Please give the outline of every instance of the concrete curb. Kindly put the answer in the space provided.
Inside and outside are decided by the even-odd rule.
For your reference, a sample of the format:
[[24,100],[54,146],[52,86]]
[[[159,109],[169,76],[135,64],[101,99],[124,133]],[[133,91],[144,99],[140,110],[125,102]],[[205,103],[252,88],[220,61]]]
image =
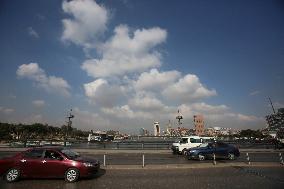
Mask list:
[[155,169],[153,170],[162,169],[194,169],[211,168],[215,168],[234,167],[283,167],[284,169],[284,166],[278,163],[271,162],[263,163],[259,163],[257,162],[250,165],[249,165],[245,163],[238,162],[236,163],[230,163],[213,165],[212,163],[191,164],[176,164],[156,165],[150,165],[152,164],[146,165],[143,169],[142,165],[108,165],[105,167],[102,166],[101,168],[104,169],[109,170],[107,169],[116,170],[130,170],[135,169],[148,170]]

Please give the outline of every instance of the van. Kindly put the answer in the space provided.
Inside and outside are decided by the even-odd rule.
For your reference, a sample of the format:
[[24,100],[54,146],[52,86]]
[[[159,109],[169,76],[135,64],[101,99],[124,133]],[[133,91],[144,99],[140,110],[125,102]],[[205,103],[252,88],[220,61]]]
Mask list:
[[212,137],[206,137],[192,136],[188,136],[186,137],[182,137],[179,141],[172,144],[172,150],[173,154],[186,154],[184,153],[188,150],[187,149],[199,146],[200,145],[203,143],[207,143],[212,141],[215,139]]

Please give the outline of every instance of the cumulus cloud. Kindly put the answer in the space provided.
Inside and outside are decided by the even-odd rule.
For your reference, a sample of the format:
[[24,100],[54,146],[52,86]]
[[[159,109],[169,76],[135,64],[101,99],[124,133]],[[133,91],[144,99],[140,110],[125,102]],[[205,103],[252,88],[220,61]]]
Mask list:
[[35,38],[39,38],[39,34],[31,27],[27,27],[29,28],[26,30],[28,30],[28,34],[33,37]]
[[123,99],[124,95],[124,88],[116,85],[110,85],[107,80],[102,79],[98,79],[94,81],[86,84],[84,84],[85,94],[90,100],[93,104],[99,104],[100,106],[107,107],[113,106],[118,102]]
[[76,115],[76,119],[74,119],[73,123],[74,127],[82,129],[81,128],[92,130],[105,130],[110,129],[111,125],[109,120],[96,113],[85,110],[82,110],[77,107],[76,106],[73,110],[75,115]]
[[264,118],[261,118],[254,116],[241,114],[239,113],[237,114],[229,114],[233,117],[236,117],[237,118],[241,121],[252,122],[260,120],[264,120]]
[[195,112],[199,112],[203,114],[222,114],[228,111],[229,109],[230,108],[225,105],[210,105],[203,102],[199,103],[194,103],[190,105]]
[[38,107],[44,107],[45,105],[45,101],[43,100],[36,100],[32,101],[33,106]]
[[134,109],[138,110],[149,111],[162,111],[165,106],[162,102],[155,97],[148,94],[143,93],[139,93],[141,94],[138,94],[133,98],[129,100],[129,106]]
[[27,78],[35,82],[38,87],[42,88],[48,92],[59,94],[65,96],[70,96],[70,91],[69,93],[70,88],[69,84],[63,78],[59,77],[51,76],[47,76],[44,70],[39,67],[37,63],[32,63],[28,64],[23,64],[19,66],[16,73],[21,78]]
[[160,72],[156,69],[152,69],[148,72],[143,72],[139,77],[134,83],[134,87],[138,90],[145,90],[156,91],[160,91],[166,87],[167,87],[172,84],[179,78],[181,77],[181,73],[177,71],[172,71]]
[[157,67],[161,66],[161,60],[160,53],[154,50],[155,47],[160,44],[166,40],[167,32],[160,28],[156,27],[148,29],[140,29],[136,30],[132,33],[130,33],[129,28],[125,25],[120,25],[115,28],[115,33],[113,37],[101,46],[102,59],[90,59],[85,61],[82,65],[82,69],[86,71],[88,75],[95,78],[102,77],[110,77],[116,75],[118,76],[131,73],[139,73],[144,71],[150,68]]
[[107,28],[106,26],[108,19],[108,11],[103,6],[98,4],[92,0],[78,0],[68,1],[64,0],[62,6],[64,12],[72,16],[72,18],[64,19],[62,21],[63,25],[63,29],[62,40],[65,41],[69,41],[77,45],[83,46],[85,48],[90,48],[94,46],[94,42],[98,39],[98,37],[102,35]]
[[134,111],[127,105],[122,105],[124,106],[119,106],[108,108],[102,108],[103,113],[119,118],[136,119],[151,119],[152,117],[151,113],[142,111]]
[[180,79],[175,83],[172,85],[170,85],[162,91],[162,95],[167,99],[172,100],[176,102],[186,103],[195,101],[201,99],[217,95],[217,93],[215,89],[210,90],[208,89],[202,84],[197,76],[192,74],[187,74],[187,75]]
[[[231,127],[237,127],[238,124],[248,124],[252,125],[262,123],[262,119],[252,115],[247,115],[233,112],[227,105],[213,105],[203,102],[205,98],[216,96],[217,92],[215,89],[209,88],[201,82],[199,76],[192,74],[188,74],[184,75],[180,72],[175,70],[164,71],[158,70],[162,65],[163,55],[158,47],[165,42],[167,38],[167,32],[166,30],[156,26],[149,28],[133,29],[126,25],[119,25],[114,28],[114,33],[108,38],[104,40],[104,34],[107,29],[107,23],[109,19],[109,11],[104,7],[91,0],[74,0],[72,1],[64,1],[62,5],[63,11],[72,17],[63,20],[63,29],[62,40],[66,42],[70,42],[80,46],[84,49],[95,48],[97,56],[92,58],[88,57],[81,65],[81,69],[95,80],[83,85],[85,94],[91,104],[95,105],[95,112],[83,111],[79,109],[75,109],[76,116],[76,124],[89,128],[115,128],[119,125],[136,131],[138,126],[151,128],[154,120],[167,123],[169,119],[175,119],[177,110],[180,109],[184,115],[185,126],[192,127],[192,118],[194,114],[203,114],[205,118],[208,122],[214,122],[215,126],[221,126],[226,127],[229,122]],[[35,81],[39,84],[46,83],[47,77],[43,70],[39,68],[31,68],[22,71],[25,76]],[[251,95],[255,95],[259,92],[252,92]]]
[[[204,116],[205,122],[205,127],[216,127],[214,126],[231,128],[248,129],[246,128],[255,129],[263,127],[264,127],[265,123],[265,119],[263,117],[259,117],[252,115],[245,115],[240,113],[236,113],[231,110],[230,109],[230,108],[224,105],[211,105],[203,102],[201,103],[187,104],[183,104],[178,107],[181,111],[184,116],[185,120],[183,121],[188,122],[192,122],[192,117],[197,114],[201,114]],[[193,124],[191,123],[192,126],[193,128]]]

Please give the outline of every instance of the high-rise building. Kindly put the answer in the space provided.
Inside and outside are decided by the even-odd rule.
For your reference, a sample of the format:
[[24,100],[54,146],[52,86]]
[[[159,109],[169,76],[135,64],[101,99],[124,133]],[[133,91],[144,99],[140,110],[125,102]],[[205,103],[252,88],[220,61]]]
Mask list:
[[194,120],[193,120],[194,122],[195,134],[199,136],[204,135],[204,120],[203,115],[195,115],[193,116]]

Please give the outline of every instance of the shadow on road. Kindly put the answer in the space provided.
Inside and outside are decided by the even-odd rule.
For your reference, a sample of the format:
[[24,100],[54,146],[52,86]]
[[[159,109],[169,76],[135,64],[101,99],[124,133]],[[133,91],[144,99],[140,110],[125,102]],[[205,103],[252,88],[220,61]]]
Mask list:
[[19,181],[13,183],[9,183],[5,182],[2,178],[0,181],[0,188],[3,189],[16,189],[14,188],[21,189],[28,189],[26,188],[33,189],[48,189],[52,188],[73,189],[78,189],[82,188],[82,185],[88,185],[92,183],[107,173],[105,169],[100,169],[98,173],[93,176],[89,178],[82,178],[78,180],[80,181],[73,183],[69,183],[65,182],[63,178],[42,179],[30,178],[24,178],[19,180]]
[[96,179],[106,174],[106,170],[104,169],[100,169],[97,174],[93,175],[92,177],[86,178],[82,178],[78,181],[85,180],[89,180]]

